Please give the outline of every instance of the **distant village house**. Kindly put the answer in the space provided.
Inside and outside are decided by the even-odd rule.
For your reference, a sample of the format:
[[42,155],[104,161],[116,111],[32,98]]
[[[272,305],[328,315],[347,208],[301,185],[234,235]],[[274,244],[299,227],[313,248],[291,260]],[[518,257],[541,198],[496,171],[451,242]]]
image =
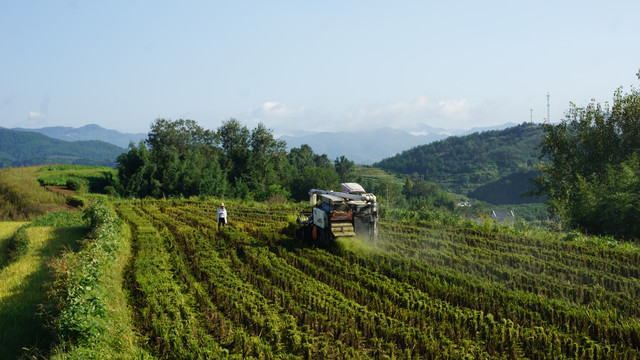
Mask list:
[[[506,211],[492,210],[490,216],[490,217],[495,224],[506,225],[510,226],[514,224],[515,217],[513,211]],[[466,219],[475,222],[480,225],[483,224],[486,219],[487,218],[470,217]]]
[[504,225],[511,225],[514,223],[515,217],[513,213],[513,211],[509,210],[506,211],[492,210],[490,218],[491,217],[496,223]]

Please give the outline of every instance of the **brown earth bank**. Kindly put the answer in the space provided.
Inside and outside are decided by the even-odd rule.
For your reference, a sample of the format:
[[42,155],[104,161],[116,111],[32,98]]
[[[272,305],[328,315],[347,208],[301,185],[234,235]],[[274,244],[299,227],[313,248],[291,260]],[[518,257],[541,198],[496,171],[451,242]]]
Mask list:
[[[73,203],[68,202],[61,204],[53,204],[44,206],[45,210],[45,213],[60,211],[74,211],[78,209],[78,206],[73,206]],[[47,190],[59,194],[63,196],[68,200],[77,194],[76,192],[65,187],[60,186],[46,185],[45,188]]]

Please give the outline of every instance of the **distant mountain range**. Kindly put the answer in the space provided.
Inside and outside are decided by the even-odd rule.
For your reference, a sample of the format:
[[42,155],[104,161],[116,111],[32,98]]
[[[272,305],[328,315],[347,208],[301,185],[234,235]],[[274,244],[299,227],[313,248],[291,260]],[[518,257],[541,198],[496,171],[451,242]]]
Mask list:
[[[288,149],[307,144],[313,149],[315,153],[326,154],[332,160],[344,155],[344,156],[358,164],[370,165],[385,158],[390,157],[413,147],[444,139],[453,135],[463,135],[476,132],[504,129],[516,124],[504,124],[497,126],[471,129],[467,130],[438,128],[422,125],[412,132],[389,128],[381,128],[356,132],[323,132],[293,136],[283,135],[279,139],[286,141]],[[137,144],[149,135],[145,133],[124,133],[114,130],[106,129],[94,123],[77,128],[59,126],[34,129],[18,128],[11,129],[18,131],[39,133],[55,139],[67,141],[80,141],[97,140],[112,144],[125,149],[128,148],[130,142]]]
[[475,128],[468,130],[435,128],[424,126],[417,131],[411,133],[406,131],[389,128],[380,128],[372,130],[364,130],[360,132],[323,132],[298,136],[282,136],[278,139],[286,141],[288,149],[305,144],[309,145],[315,153],[326,154],[332,160],[344,155],[344,156],[358,164],[369,165],[388,157],[392,156],[416,146],[428,144],[436,141],[445,139],[453,135],[462,135],[484,131],[504,129],[515,125],[510,123],[497,126],[482,128]]
[[332,160],[344,155],[344,156],[358,164],[369,164],[415,146],[446,138],[447,134],[432,134],[415,136],[403,131],[389,128],[378,129],[354,133],[333,133],[325,132],[297,137],[283,136],[279,139],[286,141],[289,149],[307,144],[318,154],[326,154]]
[[0,128],[0,167],[11,167],[50,164],[75,164],[84,165],[115,166],[116,158],[126,150],[121,147],[101,141],[94,140],[70,142],[52,138],[36,132],[15,130]]
[[12,130],[32,132],[40,133],[52,138],[67,141],[75,141],[98,140],[118,146],[122,148],[128,148],[130,141],[137,145],[139,142],[147,137],[147,133],[124,133],[114,130],[105,129],[95,124],[90,124],[78,128],[58,126],[54,127],[46,127],[37,129],[13,128]]

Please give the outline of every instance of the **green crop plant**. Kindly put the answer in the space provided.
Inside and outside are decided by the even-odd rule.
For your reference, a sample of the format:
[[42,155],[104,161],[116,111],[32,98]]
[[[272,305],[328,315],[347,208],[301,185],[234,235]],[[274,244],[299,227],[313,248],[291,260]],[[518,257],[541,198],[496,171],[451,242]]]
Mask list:
[[463,226],[444,218],[402,220],[390,217],[381,222],[380,239],[375,245],[342,238],[337,246],[321,248],[294,241],[290,221],[300,205],[272,205],[227,200],[231,225],[218,231],[215,217],[218,200],[149,200],[116,203],[118,213],[131,227],[136,254],[129,286],[139,326],[152,345],[149,351],[157,356],[167,353],[176,358],[204,357],[208,354],[234,358],[440,358],[635,358],[640,350],[639,261],[637,246],[606,245],[613,240],[597,241],[568,240],[560,234],[502,227]]

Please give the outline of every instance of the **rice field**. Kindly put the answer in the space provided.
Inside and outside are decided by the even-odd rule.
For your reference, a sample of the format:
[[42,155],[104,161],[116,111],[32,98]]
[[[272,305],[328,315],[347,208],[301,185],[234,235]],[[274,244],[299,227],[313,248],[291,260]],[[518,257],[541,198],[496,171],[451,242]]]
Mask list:
[[533,235],[491,228],[451,228],[402,220],[382,220],[380,240],[374,245],[340,238],[335,247],[324,249],[300,243],[291,236],[290,209],[268,208],[241,203],[229,203],[231,227],[218,230],[215,224],[215,204],[193,201],[141,201],[118,203],[118,214],[131,227],[134,255],[127,285],[137,328],[148,340],[148,351],[159,359],[227,358],[350,359],[636,359],[640,356],[639,247],[550,234]]

